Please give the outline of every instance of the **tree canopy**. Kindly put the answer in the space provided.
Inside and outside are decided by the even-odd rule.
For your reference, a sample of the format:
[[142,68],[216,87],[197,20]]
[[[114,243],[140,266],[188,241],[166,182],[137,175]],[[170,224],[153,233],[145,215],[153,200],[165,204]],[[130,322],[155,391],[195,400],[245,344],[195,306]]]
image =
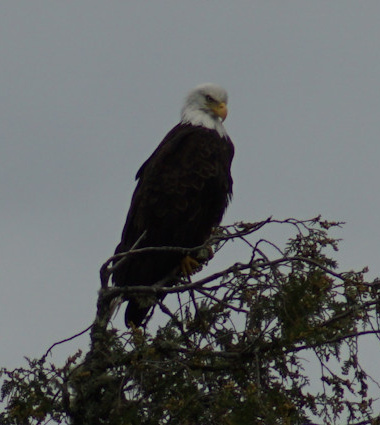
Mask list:
[[[374,391],[379,391],[379,386],[360,363],[359,348],[369,339],[379,339],[380,280],[366,281],[366,271],[340,271],[333,257],[340,242],[330,234],[343,223],[326,221],[319,217],[308,220],[268,220],[252,223],[242,222],[216,229],[211,239],[192,253],[202,257],[210,245],[216,253],[227,244],[241,242],[246,258],[205,277],[182,280],[172,287],[165,281],[153,286],[118,288],[109,286],[109,277],[127,255],[138,255],[139,249],[110,258],[103,266],[96,319],[90,327],[90,346],[87,353],[78,352],[69,357],[62,367],[49,362],[52,347],[41,359],[29,360],[27,366],[12,370],[2,369],[3,382],[1,395],[6,408],[0,415],[0,424],[43,424],[52,423],[130,425],[182,424],[269,425],[340,424],[345,423],[353,425],[380,424],[379,412],[375,408]],[[111,318],[117,300],[132,293],[144,299],[159,294],[177,294],[176,306],[159,301],[156,308],[161,310],[166,318],[155,331],[151,331],[152,314],[145,328],[113,329]],[[284,246],[262,237],[265,230],[274,225],[286,227],[291,234]],[[143,249],[167,249],[184,250],[180,246]]]

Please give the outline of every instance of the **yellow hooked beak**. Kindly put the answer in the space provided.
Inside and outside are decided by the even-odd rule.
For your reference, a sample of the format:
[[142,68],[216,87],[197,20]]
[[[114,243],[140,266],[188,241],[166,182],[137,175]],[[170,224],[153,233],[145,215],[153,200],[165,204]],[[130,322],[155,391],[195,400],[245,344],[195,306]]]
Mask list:
[[219,117],[220,117],[223,122],[226,118],[228,113],[228,109],[226,104],[225,102],[221,102],[217,104],[212,106],[211,107],[212,111]]

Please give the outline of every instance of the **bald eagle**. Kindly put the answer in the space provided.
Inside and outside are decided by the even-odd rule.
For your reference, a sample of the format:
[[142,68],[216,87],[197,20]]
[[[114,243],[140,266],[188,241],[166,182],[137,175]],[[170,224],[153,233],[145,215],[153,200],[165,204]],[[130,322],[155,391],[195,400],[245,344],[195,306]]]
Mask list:
[[[200,246],[210,237],[213,227],[219,225],[232,195],[232,181],[230,169],[234,153],[234,147],[223,125],[227,112],[227,93],[222,87],[212,84],[203,84],[190,91],[185,100],[181,115],[181,120],[165,137],[153,153],[141,167],[136,176],[137,186],[134,192],[120,242],[114,254],[125,252],[133,248],[170,246],[189,248]],[[172,276],[172,285],[184,274],[189,276],[198,263],[194,259],[178,252],[166,251],[152,251],[129,256],[123,264],[114,271],[113,278],[114,284],[119,287],[143,285],[152,285]],[[135,326],[140,326],[152,306],[139,297],[129,297],[125,315],[125,322],[128,327],[132,321]]]

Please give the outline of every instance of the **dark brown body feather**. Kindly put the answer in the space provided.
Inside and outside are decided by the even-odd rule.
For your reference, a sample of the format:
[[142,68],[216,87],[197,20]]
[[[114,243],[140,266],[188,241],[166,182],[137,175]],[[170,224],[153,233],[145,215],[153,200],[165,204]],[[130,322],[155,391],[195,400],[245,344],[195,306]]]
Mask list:
[[[128,251],[136,242],[142,234],[146,232],[138,247],[177,246],[189,248],[201,245],[208,239],[214,226],[219,225],[232,193],[232,182],[230,167],[234,152],[233,144],[228,137],[221,138],[216,131],[188,124],[179,124],[172,129],[137,173],[138,184],[133,195],[130,208],[120,243],[117,247],[115,253]],[[183,255],[171,252],[150,252],[129,257],[125,264],[115,271],[113,278],[116,286],[152,285],[174,273],[178,273],[178,267]],[[130,299],[125,316],[126,325],[131,321],[137,326],[141,324],[150,307],[141,307],[136,299]]]

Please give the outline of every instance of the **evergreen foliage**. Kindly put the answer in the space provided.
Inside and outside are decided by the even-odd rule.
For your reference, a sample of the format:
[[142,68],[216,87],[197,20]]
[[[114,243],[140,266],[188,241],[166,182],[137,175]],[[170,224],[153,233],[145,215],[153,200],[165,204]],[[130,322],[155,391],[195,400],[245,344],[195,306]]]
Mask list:
[[[366,281],[364,271],[340,272],[332,256],[338,249],[338,241],[329,234],[342,223],[324,221],[318,216],[311,220],[267,220],[256,223],[240,223],[219,228],[209,242],[216,252],[232,242],[243,244],[248,261],[236,263],[221,271],[192,282],[182,281],[173,287],[169,286],[112,288],[108,286],[108,277],[117,265],[112,266],[112,258],[101,268],[102,287],[99,293],[97,316],[91,328],[90,350],[84,356],[80,351],[68,359],[62,368],[48,362],[48,354],[38,360],[27,360],[27,366],[10,371],[3,369],[2,399],[6,402],[5,411],[0,414],[0,425],[63,423],[78,425],[155,425],[159,424],[198,425],[240,425],[373,424],[380,424],[380,418],[373,408],[374,401],[368,389],[370,383],[379,389],[360,363],[358,351],[365,338],[379,338],[380,280]],[[116,330],[110,325],[111,307],[117,298],[132,293],[144,297],[170,293],[178,294],[178,306],[172,310],[161,301],[157,305],[169,319],[154,333],[150,332],[149,321],[146,329]],[[287,226],[292,234],[283,248],[263,238],[262,233],[273,225]],[[309,364],[318,365],[320,377],[309,371]]]

